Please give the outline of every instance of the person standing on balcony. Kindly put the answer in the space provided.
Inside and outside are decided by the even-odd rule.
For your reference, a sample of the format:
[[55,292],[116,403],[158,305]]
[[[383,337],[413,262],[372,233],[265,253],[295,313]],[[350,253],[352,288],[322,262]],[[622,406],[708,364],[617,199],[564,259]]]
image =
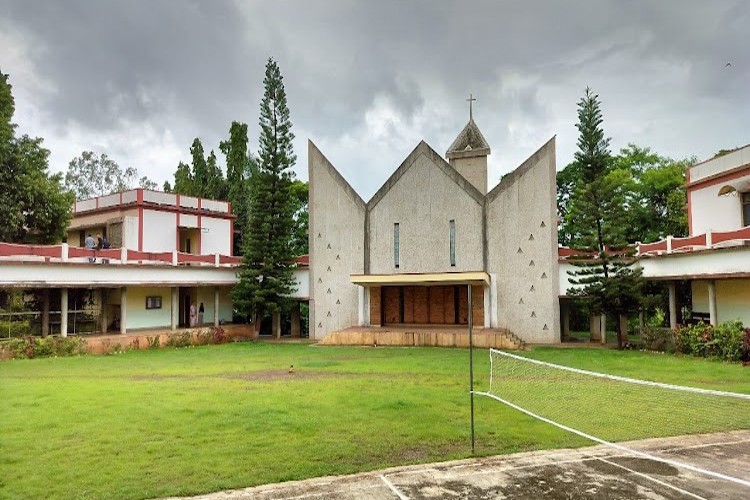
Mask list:
[[189,326],[191,327],[196,327],[197,312],[195,304],[195,302],[191,302],[190,310],[189,315]]
[[[86,238],[84,242],[84,246],[86,249],[93,250],[95,246],[95,242],[91,234],[89,233]],[[90,257],[88,258],[89,262],[95,262],[95,257]]]

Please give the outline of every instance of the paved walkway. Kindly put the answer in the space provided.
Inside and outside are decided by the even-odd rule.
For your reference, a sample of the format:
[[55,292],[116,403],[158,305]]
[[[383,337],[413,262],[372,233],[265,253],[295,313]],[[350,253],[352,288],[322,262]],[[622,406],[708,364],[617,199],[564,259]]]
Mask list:
[[[209,494],[193,498],[193,500],[284,499],[322,500],[326,499],[371,500],[442,499],[649,499],[693,499],[702,500],[750,498],[750,488],[734,483],[660,462],[627,455],[608,447],[598,446],[571,450],[554,450],[395,468],[346,476],[326,477]],[[750,483],[750,430],[707,435],[645,440],[626,444],[632,448],[742,479]]]

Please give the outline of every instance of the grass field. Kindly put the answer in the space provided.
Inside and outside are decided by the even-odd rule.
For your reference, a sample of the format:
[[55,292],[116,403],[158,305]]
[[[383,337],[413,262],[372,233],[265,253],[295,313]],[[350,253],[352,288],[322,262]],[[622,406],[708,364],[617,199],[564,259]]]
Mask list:
[[[324,475],[349,473],[396,465],[469,457],[468,351],[459,349],[419,348],[343,348],[255,343],[190,348],[135,351],[120,355],[0,362],[0,498],[144,498],[193,494]],[[671,383],[750,393],[750,371],[737,365],[629,351],[538,348],[525,355],[567,365]],[[483,455],[591,444],[583,439],[538,422],[487,398],[476,398],[477,454]],[[489,365],[487,352],[476,350],[475,373],[478,391],[487,388]]]

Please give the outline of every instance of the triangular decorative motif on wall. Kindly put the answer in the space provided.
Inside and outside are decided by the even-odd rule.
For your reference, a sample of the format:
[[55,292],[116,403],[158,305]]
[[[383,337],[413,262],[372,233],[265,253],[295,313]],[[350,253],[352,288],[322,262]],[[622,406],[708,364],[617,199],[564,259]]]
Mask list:
[[322,323],[319,322],[318,324],[318,328],[322,328]]
[[517,253],[521,254],[522,252],[523,254],[523,251],[521,247],[519,247],[517,251]]
[[327,249],[331,249],[332,248],[330,244],[331,243],[328,243],[327,248]]
[[340,257],[339,253],[338,255],[337,253],[336,260],[341,260]]
[[331,294],[332,292],[330,288],[328,288],[327,293],[327,294]]
[[529,240],[529,241],[533,241],[534,239],[533,232],[531,235],[530,233]]
[[322,284],[322,278],[318,278],[318,283],[321,284]]
[[540,228],[545,228],[546,226],[545,222],[543,220],[540,225]]
[[331,267],[329,266],[328,265],[327,271],[331,272],[329,271],[331,271]]
[[529,264],[530,267],[534,267],[535,265],[534,261],[532,259]]
[[523,298],[520,298],[518,304],[524,304]]
[[338,299],[337,298],[336,304],[339,305],[341,304],[340,300]]
[[548,330],[548,328],[547,324],[544,324],[543,330],[546,331]]
[[321,238],[322,237],[321,233],[318,233],[318,236],[316,237]]
[[329,312],[328,310],[327,317],[332,317],[330,310]]
[[543,279],[547,279],[547,276],[545,272],[543,272],[541,278]]
[[532,318],[536,318],[537,317],[535,311],[532,311],[531,316]]
[[530,291],[532,292],[536,290],[535,289],[534,285],[531,285]]

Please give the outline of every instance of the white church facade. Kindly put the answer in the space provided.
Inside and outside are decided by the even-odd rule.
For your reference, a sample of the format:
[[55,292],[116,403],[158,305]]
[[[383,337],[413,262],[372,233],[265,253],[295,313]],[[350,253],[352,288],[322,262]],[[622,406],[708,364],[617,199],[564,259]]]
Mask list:
[[311,141],[309,147],[310,337],[317,340],[350,327],[427,326],[432,327],[466,325],[471,311],[475,328],[504,329],[528,343],[551,343],[560,341],[557,225],[556,220],[556,166],[554,137],[488,192],[487,159],[491,149],[472,118],[447,150],[445,159],[424,142],[420,142],[369,201],[364,201]]

